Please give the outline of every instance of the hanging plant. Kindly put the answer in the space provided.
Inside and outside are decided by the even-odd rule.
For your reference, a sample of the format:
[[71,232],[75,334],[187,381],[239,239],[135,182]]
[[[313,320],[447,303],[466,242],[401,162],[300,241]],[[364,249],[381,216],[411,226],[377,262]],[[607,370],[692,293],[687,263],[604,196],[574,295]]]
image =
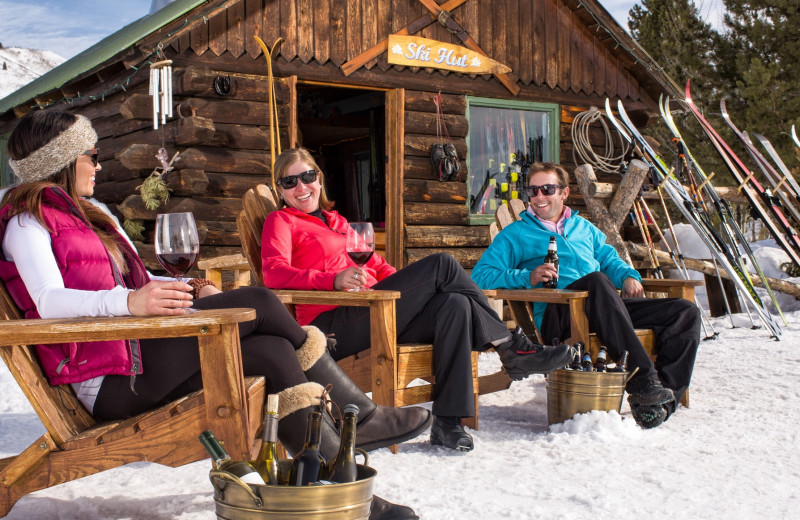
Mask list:
[[130,220],[126,219],[122,225],[123,229],[128,236],[132,241],[144,241],[144,231],[145,227],[141,220]]

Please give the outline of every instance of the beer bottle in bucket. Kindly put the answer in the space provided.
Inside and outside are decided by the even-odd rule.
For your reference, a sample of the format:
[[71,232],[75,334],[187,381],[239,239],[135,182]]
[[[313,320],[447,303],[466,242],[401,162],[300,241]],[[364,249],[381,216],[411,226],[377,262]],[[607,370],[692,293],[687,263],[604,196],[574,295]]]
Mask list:
[[277,452],[278,415],[278,394],[268,394],[267,403],[261,449],[252,464],[267,484],[272,485],[279,485],[279,468]]
[[244,461],[233,461],[224,449],[211,431],[207,430],[200,434],[199,439],[202,444],[210,455],[217,469],[230,473],[238,477],[247,484],[255,484],[264,485],[265,481],[262,478],[248,462]]
[[623,354],[620,360],[614,368],[615,369],[613,369],[609,371],[618,372],[625,372],[627,369],[627,365],[628,351],[626,350]]
[[302,449],[297,453],[292,462],[289,484],[293,486],[305,486],[320,480],[326,467],[326,461],[320,451],[322,414],[316,406],[314,411],[309,412],[307,421],[305,443]]
[[[549,241],[548,250],[544,260],[544,264],[552,264],[558,272],[559,263],[557,251],[556,236],[551,236]],[[555,277],[543,282],[543,288],[557,288],[558,276]]]
[[584,353],[583,358],[581,364],[583,368],[583,371],[588,372],[593,372],[594,370],[592,359],[590,352],[587,349]]
[[344,407],[344,416],[339,449],[338,453],[331,464],[329,475],[327,480],[338,483],[354,482],[357,477],[357,467],[355,457],[356,431],[357,416],[359,409],[357,405],[353,404],[349,404]]
[[596,372],[606,372],[607,352],[606,347],[600,347],[598,354],[595,361],[594,367]]

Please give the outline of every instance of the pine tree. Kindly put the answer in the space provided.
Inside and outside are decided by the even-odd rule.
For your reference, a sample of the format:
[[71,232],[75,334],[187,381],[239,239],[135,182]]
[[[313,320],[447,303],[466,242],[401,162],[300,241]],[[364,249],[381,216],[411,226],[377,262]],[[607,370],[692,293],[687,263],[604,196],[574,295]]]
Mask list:
[[[721,37],[711,26],[700,18],[698,10],[691,0],[643,0],[641,5],[634,5],[630,11],[628,25],[632,35],[678,85],[682,86],[691,79],[693,101],[702,108],[714,105],[719,80],[716,71],[717,50],[721,44]],[[688,146],[707,174],[716,172],[714,184],[730,184],[732,180],[695,118],[688,111],[684,114],[676,114],[674,118]],[[675,158],[674,147],[670,142],[672,135],[663,123],[659,122],[647,131],[662,143],[660,150],[664,160]],[[678,104],[672,103],[673,110],[679,108]]]
[[800,126],[800,97],[797,92],[800,81],[800,22],[800,3],[796,0],[723,0],[727,11],[724,20],[728,30],[725,40],[717,53],[721,68],[730,79],[731,88],[727,96],[728,107],[740,128],[751,133],[755,132],[762,133],[770,139],[783,159],[790,168],[797,166],[794,149],[788,134],[792,124]]

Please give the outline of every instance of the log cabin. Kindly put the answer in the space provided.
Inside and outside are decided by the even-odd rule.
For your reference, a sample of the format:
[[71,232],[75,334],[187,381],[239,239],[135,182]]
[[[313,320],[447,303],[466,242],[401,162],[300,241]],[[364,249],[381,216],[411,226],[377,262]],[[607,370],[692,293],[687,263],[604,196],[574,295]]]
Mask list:
[[[90,117],[98,133],[102,167],[94,195],[122,219],[141,221],[145,231],[137,246],[149,267],[157,268],[152,242],[155,215],[162,212],[193,211],[201,234],[201,259],[240,252],[235,220],[244,192],[256,184],[271,182],[271,158],[269,113],[277,112],[276,139],[282,149],[301,145],[313,151],[326,174],[327,190],[347,219],[372,221],[378,228],[385,257],[398,268],[434,252],[448,251],[470,270],[490,241],[487,229],[497,204],[520,193],[519,159],[557,161],[574,170],[570,126],[576,114],[604,103],[605,98],[622,101],[637,123],[645,124],[656,113],[659,94],[680,97],[680,89],[596,0],[175,0],[108,37],[0,101],[0,172],[4,186],[13,182],[4,144],[17,119],[31,110],[66,110]],[[146,209],[137,188],[159,163],[154,154],[162,147],[181,156],[164,178],[171,190],[168,202],[155,210]],[[172,115],[155,130],[149,85],[151,65],[163,59],[172,60]],[[440,181],[430,156],[433,144],[452,142],[460,160],[460,171],[450,180]],[[271,47],[275,107],[270,107],[268,62],[254,35]],[[449,44],[451,59],[437,59],[436,46]],[[471,64],[484,62],[492,68],[462,70],[468,55]],[[598,129],[591,142],[600,148],[605,138]],[[582,204],[577,188],[571,204]]]

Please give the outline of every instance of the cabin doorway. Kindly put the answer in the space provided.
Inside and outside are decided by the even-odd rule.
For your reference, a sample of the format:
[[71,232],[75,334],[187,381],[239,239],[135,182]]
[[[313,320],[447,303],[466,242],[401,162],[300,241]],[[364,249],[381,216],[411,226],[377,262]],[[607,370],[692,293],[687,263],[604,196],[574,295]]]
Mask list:
[[351,222],[362,221],[372,222],[377,234],[385,236],[386,220],[385,123],[385,91],[380,91],[322,85],[305,85],[301,83],[297,85],[297,113],[298,141],[304,147],[310,150],[325,174],[325,189],[336,210]]

